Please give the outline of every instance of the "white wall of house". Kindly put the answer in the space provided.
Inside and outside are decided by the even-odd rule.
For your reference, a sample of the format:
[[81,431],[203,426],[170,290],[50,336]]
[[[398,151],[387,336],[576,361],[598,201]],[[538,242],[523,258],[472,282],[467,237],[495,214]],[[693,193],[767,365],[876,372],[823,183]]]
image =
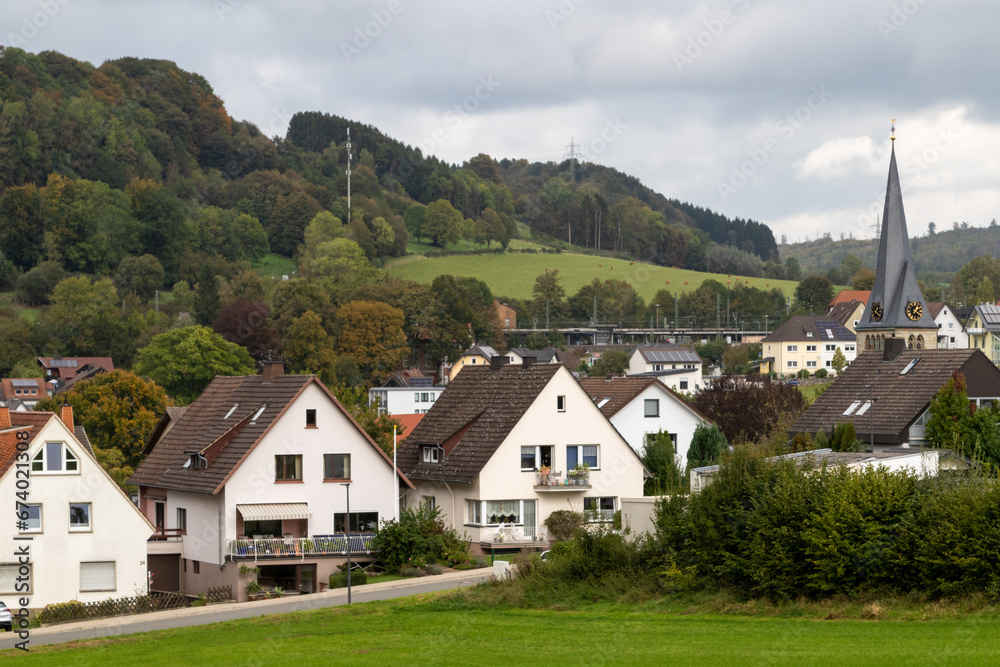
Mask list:
[[[177,508],[185,508],[187,516],[187,529],[182,541],[182,558],[217,564],[223,563],[228,547],[223,534],[222,547],[223,553],[220,561],[219,522],[219,506],[225,507],[225,492],[213,496],[185,491],[171,490],[166,492],[165,509],[165,528],[170,529],[177,528]],[[155,521],[154,497],[148,504],[147,516],[151,521]]]
[[665,385],[676,391],[684,393],[693,393],[705,387],[702,372],[702,367],[698,366],[697,368],[681,373],[659,376],[658,379]]
[[442,385],[432,387],[403,388],[391,387],[377,387],[369,390],[369,405],[379,399],[380,411],[391,415],[398,414],[413,414],[426,413],[445,389]]
[[[28,502],[41,505],[41,532],[20,534],[34,538],[29,542],[15,541],[10,522],[3,529],[1,564],[17,562],[13,555],[18,547],[29,543],[33,566],[29,608],[41,608],[48,604],[73,600],[87,602],[140,594],[146,591],[147,567],[147,540],[153,532],[152,527],[116,484],[86,451],[60,419],[52,418],[40,429],[28,451],[29,460],[49,442],[63,442],[77,459],[77,472],[47,473],[38,471],[31,473]],[[114,589],[88,592],[81,590],[80,563],[114,563]],[[90,503],[90,529],[70,529],[70,503]],[[18,490],[16,468],[12,466],[0,481],[0,496],[12,507]],[[0,599],[10,602],[14,592],[0,587]]]
[[[560,368],[484,467],[474,485],[424,483],[408,495],[408,504],[414,504],[433,492],[436,504],[459,531],[466,530],[474,540],[487,539],[497,527],[470,525],[467,501],[536,500],[536,525],[544,536],[544,519],[556,509],[584,510],[584,497],[614,498],[614,509],[620,508],[620,497],[641,496],[643,491],[643,467],[635,454],[568,371]],[[552,470],[562,472],[565,480],[568,445],[599,445],[599,466],[590,472],[590,489],[570,486],[554,491],[536,491],[536,472],[521,470],[521,446],[554,445],[554,461]],[[565,396],[565,411],[558,411],[557,406],[558,396]],[[488,517],[483,517],[483,524],[488,523]],[[516,511],[523,511],[523,503]]]
[[[695,430],[702,419],[687,406],[674,396],[656,384],[652,384],[637,396],[627,405],[610,418],[612,424],[636,453],[641,455],[644,450],[646,436],[661,431],[677,435],[675,453],[682,471],[686,466],[687,454]],[[645,417],[645,400],[658,401],[658,417]]]
[[763,357],[775,357],[772,370],[782,376],[792,377],[805,368],[812,374],[824,367],[830,375],[837,375],[832,363],[837,349],[841,349],[849,365],[857,357],[857,345],[855,341],[829,341],[810,339],[798,341],[767,342],[763,344]]
[[960,321],[948,305],[942,308],[935,321],[938,326],[938,347],[942,349],[965,349],[969,347],[969,337]]
[[[237,505],[264,503],[308,503],[311,514],[306,531],[308,535],[333,534],[334,513],[347,511],[346,489],[340,482],[324,482],[323,455],[349,453],[351,457],[350,507],[352,513],[378,511],[380,521],[394,517],[396,507],[392,464],[378,452],[372,446],[318,385],[311,383],[227,481],[225,489],[225,538],[237,538]],[[303,482],[275,482],[275,457],[279,454],[302,454]],[[306,409],[316,409],[317,428],[306,428]]]

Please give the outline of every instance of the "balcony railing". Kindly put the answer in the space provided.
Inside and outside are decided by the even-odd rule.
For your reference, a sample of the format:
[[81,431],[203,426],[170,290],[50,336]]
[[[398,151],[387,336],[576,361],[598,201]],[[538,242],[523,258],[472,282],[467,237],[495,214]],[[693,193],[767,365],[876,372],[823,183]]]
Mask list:
[[970,335],[981,335],[985,334],[987,330],[983,327],[970,327],[966,329],[966,333]]
[[174,528],[173,529],[157,528],[151,536],[148,541],[180,541],[186,534],[186,530]]
[[602,509],[600,510],[585,510],[585,515],[590,523],[595,523],[611,522],[614,520],[615,510],[611,509]]
[[[298,558],[303,559],[308,556],[333,556],[348,555],[348,540],[346,535],[318,535],[311,538],[243,538],[229,541],[230,557],[245,559]],[[362,555],[374,553],[373,545],[374,535],[351,535],[349,543],[350,553]]]
[[536,473],[536,489],[548,488],[550,490],[557,490],[559,486],[563,488],[570,487],[583,487],[590,488],[589,483],[589,471],[582,471],[572,470],[566,473],[565,479],[562,478],[563,472]]

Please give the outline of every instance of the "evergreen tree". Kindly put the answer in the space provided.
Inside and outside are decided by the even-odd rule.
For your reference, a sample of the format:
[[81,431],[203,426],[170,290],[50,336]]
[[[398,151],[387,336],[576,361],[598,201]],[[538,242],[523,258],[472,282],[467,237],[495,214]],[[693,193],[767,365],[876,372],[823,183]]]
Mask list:
[[195,318],[196,322],[204,326],[208,326],[212,324],[220,313],[222,306],[216,277],[210,268],[206,266],[201,270],[194,300]]
[[713,424],[702,422],[696,428],[687,454],[688,469],[710,465],[718,463],[723,452],[727,451],[729,447],[726,436]]

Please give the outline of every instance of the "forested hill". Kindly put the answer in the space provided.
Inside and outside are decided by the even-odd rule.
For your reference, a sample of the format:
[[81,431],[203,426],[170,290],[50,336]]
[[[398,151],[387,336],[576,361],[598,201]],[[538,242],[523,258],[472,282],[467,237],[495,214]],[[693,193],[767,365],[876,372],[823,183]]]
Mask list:
[[37,54],[0,46],[0,248],[19,270],[26,271],[48,259],[71,271],[108,276],[126,256],[152,254],[163,265],[168,285],[182,278],[192,283],[205,257],[219,256],[231,261],[258,259],[269,251],[295,258],[303,244],[306,225],[323,210],[346,221],[346,130],[350,125],[354,142],[351,222],[343,234],[360,245],[370,260],[404,254],[410,240],[426,240],[441,247],[460,238],[505,245],[516,232],[515,219],[529,224],[536,235],[668,265],[760,276],[762,261],[778,255],[773,236],[766,226],[753,221],[732,220],[708,210],[669,199],[616,170],[587,163],[578,164],[571,179],[569,164],[498,161],[480,153],[461,166],[446,164],[368,126],[318,112],[295,114],[284,138],[264,136],[254,124],[233,119],[203,76],[183,71],[170,61],[124,58],[108,61],[97,67],[51,51]]
[[[985,255],[1000,257],[1000,227],[995,220],[987,227],[973,227],[963,223],[954,223],[951,229],[941,231],[931,228],[926,236],[915,236],[911,234],[910,241],[915,266],[920,277],[925,283],[950,282],[953,275],[974,258]],[[846,239],[835,241],[829,238],[822,238],[814,241],[780,246],[782,258],[794,258],[799,262],[804,276],[810,273],[825,274],[831,269],[837,269],[848,255],[853,255],[861,260],[862,265],[875,269],[878,242],[874,239]]]

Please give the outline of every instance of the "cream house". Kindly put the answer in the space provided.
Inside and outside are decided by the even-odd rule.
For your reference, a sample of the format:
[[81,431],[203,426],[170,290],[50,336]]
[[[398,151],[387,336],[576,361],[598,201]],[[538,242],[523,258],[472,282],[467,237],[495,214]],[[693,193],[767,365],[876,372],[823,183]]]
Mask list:
[[[64,405],[59,416],[49,412],[12,412],[0,407],[0,498],[8,499],[10,511],[19,498],[20,526],[14,526],[14,511],[3,531],[0,559],[0,600],[24,596],[31,600],[27,607],[37,609],[53,603],[75,600],[87,602],[145,594],[147,589],[146,541],[154,531],[152,526],[95,459],[84,429],[74,423],[72,407]],[[30,553],[29,573],[24,574],[17,554],[27,547]]]
[[829,374],[834,375],[833,358],[839,348],[843,354],[848,364],[857,356],[856,336],[851,330],[827,316],[794,316],[762,340],[762,358],[760,373],[775,372],[781,377],[795,377],[802,369],[813,375],[820,369],[825,369]]
[[530,364],[469,368],[454,380],[409,436],[399,453],[400,466],[416,487],[406,493],[407,506],[429,501],[440,509],[446,523],[469,536],[474,548],[486,549],[495,544],[517,545],[547,543],[546,517],[558,508],[586,512],[592,522],[609,523],[620,508],[621,497],[641,496],[646,471],[635,452],[601,412],[589,395],[562,364]]
[[477,344],[465,351],[450,367],[450,376],[449,380],[454,380],[460,371],[467,366],[488,366],[493,358],[498,356],[498,352],[490,346]]

